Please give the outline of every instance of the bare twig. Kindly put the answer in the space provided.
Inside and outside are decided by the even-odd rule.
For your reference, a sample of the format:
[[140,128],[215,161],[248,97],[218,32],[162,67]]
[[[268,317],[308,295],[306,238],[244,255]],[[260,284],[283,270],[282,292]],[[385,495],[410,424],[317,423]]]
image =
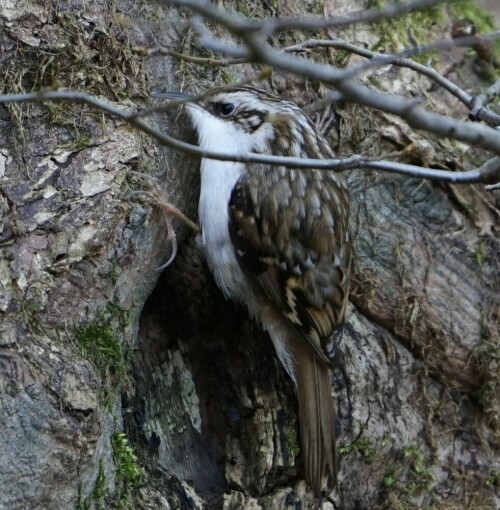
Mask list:
[[485,189],[488,191],[494,191],[500,189],[500,183],[496,183],[498,184],[489,185],[485,186]]
[[481,183],[492,184],[500,181],[500,157],[492,158],[479,168],[464,172],[456,172],[432,169],[394,162],[373,160],[359,156],[327,160],[307,159],[251,153],[246,154],[211,151],[204,150],[197,146],[179,140],[164,133],[149,125],[133,111],[123,109],[84,93],[75,91],[60,91],[47,90],[33,93],[0,95],[0,103],[19,102],[67,101],[86,104],[123,120],[154,138],[162,145],[196,156],[224,161],[253,162],[297,168],[306,168],[329,169],[340,171],[351,169],[361,169],[382,170],[416,177],[455,183]]
[[[442,137],[448,137],[489,150],[500,156],[500,132],[490,127],[478,124],[471,124],[427,111],[413,100],[408,100],[400,96],[384,93],[371,89],[350,79],[345,79],[345,70],[337,69],[331,66],[313,62],[274,50],[266,42],[261,36],[252,20],[248,20],[240,15],[233,14],[207,3],[199,3],[192,0],[170,0],[174,5],[189,7],[195,12],[222,24],[242,40],[253,60],[269,65],[273,68],[307,77],[313,80],[327,84],[337,89],[345,100],[397,115],[406,120],[409,125],[416,129],[423,129]],[[203,43],[212,50],[209,39]]]
[[[200,2],[200,0],[166,0],[171,4],[186,7],[205,17],[212,18],[215,8],[218,12],[218,20],[224,24],[230,18],[236,24],[238,29],[254,33],[259,31],[262,39],[286,30],[322,30],[330,28],[336,29],[360,23],[374,23],[384,19],[397,17],[414,11],[431,7],[445,2],[447,0],[416,0],[401,4],[391,4],[379,9],[371,9],[354,12],[342,17],[327,18],[318,16],[314,17],[286,18],[273,18],[266,20],[260,20],[250,19],[236,13],[217,8],[207,2]],[[227,13],[227,19],[222,13]]]
[[374,53],[370,61],[350,68],[346,74],[347,79],[352,78],[367,70],[374,67],[378,67],[389,64],[401,65],[396,61],[404,61],[411,62],[411,60],[407,60],[408,57],[420,55],[433,51],[447,49],[455,47],[466,47],[471,46],[479,42],[483,43],[495,41],[500,38],[500,31],[496,31],[489,34],[478,36],[468,36],[459,38],[439,40],[433,43],[411,47],[395,55],[390,54]]
[[[301,51],[305,49],[322,48],[330,48],[341,49],[371,59],[369,63],[351,67],[346,73],[346,78],[351,78],[372,67],[381,66],[388,64],[411,69],[427,77],[442,87],[458,99],[471,110],[470,120],[482,120],[493,126],[500,126],[500,115],[499,115],[484,107],[484,102],[495,93],[493,87],[485,94],[477,98],[471,95],[433,69],[405,57],[411,55],[415,55],[438,48],[454,46],[457,40],[440,41],[433,45],[421,46],[407,50],[401,53],[388,55],[371,51],[336,37],[330,40],[311,39],[300,44],[288,47],[283,51],[290,52]],[[468,37],[458,42],[464,45],[469,43],[476,39],[475,37]],[[500,32],[496,32],[490,36],[496,38],[500,37]]]
[[226,67],[232,65],[247,63],[249,59],[241,58],[234,58],[218,59],[211,57],[198,57],[177,52],[164,47],[147,48],[141,46],[137,46],[132,49],[133,52],[139,56],[144,57],[150,57],[158,55],[170,56],[180,60],[196,64],[220,67]]
[[[390,4],[379,9],[371,9],[353,12],[345,16],[336,16],[332,18],[319,17],[285,18],[273,18],[263,23],[262,32],[267,36],[286,30],[314,30],[337,29],[361,23],[370,24],[389,18],[394,18],[414,11],[428,8],[445,2],[447,0],[418,0],[400,4],[396,3]],[[191,2],[197,1],[195,0],[188,0]]]
[[494,121],[489,124],[500,125],[497,119],[500,118],[500,115],[493,113],[484,106],[498,96],[500,96],[500,78],[484,93],[474,98],[470,106],[471,111],[468,117],[472,120],[476,120],[479,119],[487,122],[491,119]]
[[[490,92],[477,97],[471,95],[435,70],[406,57],[424,54],[430,51],[458,46],[467,46],[478,41],[493,40],[500,37],[500,31],[480,37],[472,36],[440,41],[427,45],[410,48],[396,54],[386,54],[372,51],[333,36],[329,40],[315,39],[310,39],[302,43],[287,47],[281,50],[288,53],[299,52],[310,49],[323,48],[332,48],[347,51],[371,59],[368,63],[351,67],[344,73],[346,79],[350,79],[374,67],[380,67],[386,65],[392,65],[409,68],[427,77],[442,87],[462,102],[471,112],[469,116],[470,120],[482,120],[492,126],[500,126],[500,115],[493,112],[484,106],[486,99],[491,96],[494,86],[490,88]],[[232,58],[218,59],[211,57],[197,57],[176,52],[163,47],[149,48],[137,47],[132,50],[140,56],[148,57],[160,54],[180,59],[194,64],[226,67],[250,62],[249,58]],[[149,110],[143,110],[136,115],[144,116],[176,106],[173,101],[159,108],[154,106]]]

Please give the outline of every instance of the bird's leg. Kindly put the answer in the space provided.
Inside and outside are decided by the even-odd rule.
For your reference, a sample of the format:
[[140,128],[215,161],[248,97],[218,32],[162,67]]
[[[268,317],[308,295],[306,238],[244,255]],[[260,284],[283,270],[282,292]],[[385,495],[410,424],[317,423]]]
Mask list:
[[141,195],[144,201],[151,205],[158,207],[163,211],[167,226],[167,238],[172,244],[172,252],[168,261],[156,270],[162,270],[169,266],[175,259],[177,252],[177,241],[175,231],[173,225],[172,218],[176,218],[184,223],[196,232],[201,233],[200,227],[183,213],[182,211],[165,199],[163,194],[153,177],[142,173],[131,171],[132,174],[139,177],[144,180],[147,186],[146,190],[135,191],[130,194],[135,195]]

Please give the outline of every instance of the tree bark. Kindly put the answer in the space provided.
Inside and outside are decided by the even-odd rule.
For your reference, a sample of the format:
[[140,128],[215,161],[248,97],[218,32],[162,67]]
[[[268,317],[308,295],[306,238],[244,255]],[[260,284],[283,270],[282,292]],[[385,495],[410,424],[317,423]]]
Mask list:
[[[136,172],[152,176],[169,200],[194,219],[197,211],[198,160],[162,148],[126,124],[79,105],[48,103],[0,106],[0,487],[0,509],[136,508],[141,509],[243,509],[310,508],[315,502],[303,479],[294,387],[280,366],[268,337],[235,304],[227,302],[212,282],[191,231],[176,223],[180,249],[173,266],[161,274],[156,270],[170,254],[164,215],[132,192],[146,188]],[[338,418],[337,429],[340,452],[340,491],[322,506],[348,509],[464,508],[498,509],[499,460],[498,215],[494,196],[477,186],[444,185],[389,174],[349,173],[356,254],[351,302],[344,335],[336,356],[332,387]],[[0,64],[2,93],[37,90],[45,85],[82,90],[132,110],[149,104],[149,92],[185,88],[198,91],[253,73],[250,64],[236,70],[189,64],[160,56],[142,60],[130,48],[163,46],[185,53],[195,51],[187,14],[155,3],[117,2],[4,2],[0,7]],[[338,154],[379,154],[400,150],[403,160],[441,168],[467,168],[485,156],[474,149],[415,133],[394,117],[346,105],[333,115],[339,135],[328,134]],[[424,80],[402,69],[379,72],[377,85],[398,93],[409,91],[427,96],[433,107],[465,119],[467,112]],[[307,107],[319,93],[301,79],[275,74],[269,85]],[[196,140],[183,113],[174,112],[150,120],[181,139]],[[252,3],[254,15],[303,15],[307,6],[284,2]],[[466,61],[459,51],[442,71],[451,74]],[[359,29],[357,41],[372,43],[378,38],[375,30]],[[354,9],[351,2],[335,2],[335,13]]]

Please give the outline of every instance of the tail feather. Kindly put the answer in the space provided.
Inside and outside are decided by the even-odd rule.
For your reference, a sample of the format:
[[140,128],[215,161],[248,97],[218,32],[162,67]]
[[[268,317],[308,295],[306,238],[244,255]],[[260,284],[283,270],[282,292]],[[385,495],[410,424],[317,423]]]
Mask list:
[[298,395],[302,450],[305,464],[306,479],[318,498],[323,491],[330,491],[337,487],[337,475],[336,452],[334,425],[335,416],[331,390],[329,367],[314,354],[307,346],[298,344],[294,350],[295,368]]

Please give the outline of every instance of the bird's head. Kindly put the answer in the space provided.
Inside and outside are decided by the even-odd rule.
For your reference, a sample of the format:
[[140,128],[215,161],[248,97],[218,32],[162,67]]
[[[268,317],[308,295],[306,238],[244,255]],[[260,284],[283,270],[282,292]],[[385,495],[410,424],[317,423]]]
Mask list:
[[[296,104],[268,91],[252,87],[214,89],[203,101],[186,103],[186,108],[199,137],[199,143],[202,148],[226,152],[251,152],[302,157],[325,157],[324,151],[318,145],[324,143],[322,136],[318,135],[312,122]],[[187,98],[183,93],[169,96]]]

